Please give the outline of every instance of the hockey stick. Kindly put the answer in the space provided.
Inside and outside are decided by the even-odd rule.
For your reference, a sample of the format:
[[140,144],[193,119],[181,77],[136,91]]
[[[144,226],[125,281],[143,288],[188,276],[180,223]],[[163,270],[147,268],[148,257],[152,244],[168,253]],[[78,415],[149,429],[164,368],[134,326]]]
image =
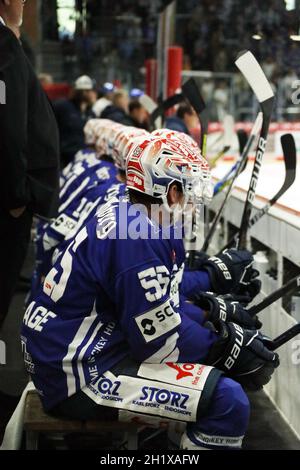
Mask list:
[[237,134],[239,145],[239,152],[241,156],[242,154],[244,149],[246,145],[248,140],[248,136],[246,131],[243,129],[238,129]]
[[235,174],[231,181],[227,191],[224,199],[218,211],[215,216],[207,234],[201,250],[202,251],[206,252],[209,246],[211,240],[213,236],[218,223],[221,217],[226,204],[231,194],[233,189],[234,183],[245,167],[245,162],[247,161],[248,155],[254,140],[258,133],[262,124],[262,113],[259,113],[254,124],[246,145],[240,158],[236,165],[237,165]]
[[161,122],[161,126],[163,123],[165,110],[166,111],[185,100],[183,94],[179,93],[171,96],[162,102],[162,103],[155,107],[155,109],[151,111],[150,118],[150,124],[157,129],[158,128],[155,124],[160,117]]
[[189,80],[182,85],[182,90],[183,94],[190,104],[194,109],[198,117],[200,123],[201,129],[201,134],[200,147],[203,157],[206,157],[207,151],[207,145],[208,123],[208,116],[205,103],[201,95],[197,85],[194,79],[190,78]]
[[223,149],[218,152],[217,155],[210,159],[210,167],[214,167],[218,160],[231,148],[234,134],[234,121],[233,116],[229,115],[225,115],[224,122],[224,144]]
[[245,248],[248,227],[248,223],[250,219],[258,179],[263,157],[265,152],[267,138],[273,106],[274,98],[274,93],[260,66],[254,56],[249,50],[241,53],[235,63],[251,87],[259,102],[263,115],[263,120],[262,127],[256,153],[254,165],[245,204],[239,234],[238,248],[240,249]]
[[[237,160],[236,162],[221,180],[217,183],[216,184],[214,188],[214,196],[224,189],[227,186],[231,183],[231,178],[235,176],[234,175],[236,171],[240,161],[241,160],[244,149],[247,144],[248,140],[248,136],[246,132],[241,129],[237,131],[237,135],[239,143],[239,152],[240,156]],[[246,167],[248,159],[245,159],[244,169],[243,167],[242,172]]]
[[289,329],[277,337],[273,340],[265,339],[263,341],[265,345],[269,350],[274,351],[292,339],[300,333],[300,323],[293,325],[290,329]]
[[281,141],[284,157],[284,161],[285,165],[286,175],[284,183],[281,188],[273,198],[261,209],[253,216],[249,222],[249,229],[268,212],[268,211],[277,201],[293,184],[296,178],[296,170],[297,162],[296,147],[294,137],[290,134],[286,134],[281,137]]
[[[207,152],[207,145],[208,123],[208,116],[205,103],[196,83],[194,79],[190,78],[189,80],[185,82],[182,86],[182,92],[186,99],[194,109],[198,117],[201,128],[200,146],[201,152],[205,159]],[[195,257],[195,250],[191,250],[189,253],[188,264],[191,269],[193,265]],[[197,240],[197,235],[195,235],[194,240]]]
[[266,297],[263,301],[256,305],[255,305],[248,310],[248,313],[252,316],[256,315],[257,314],[282,297],[294,291],[300,287],[300,276],[299,274],[293,278],[285,284],[280,288]]
[[161,120],[158,119],[152,122],[151,124],[151,116],[152,114],[158,107],[157,103],[149,96],[145,94],[140,97],[139,98],[138,100],[143,107],[145,108],[148,113],[150,117],[150,121],[151,125],[152,126],[157,129],[158,128],[162,126],[162,124]]
[[157,103],[149,96],[145,94],[138,98],[139,103],[145,108],[147,112],[151,115],[153,112],[157,107]]
[[[278,200],[293,184],[296,178],[297,157],[296,152],[296,147],[294,137],[290,134],[286,134],[281,137],[281,143],[283,151],[285,168],[285,178],[284,182],[282,186],[279,190],[268,203],[257,212],[250,220],[248,226],[248,230],[263,217],[269,210]],[[226,245],[223,249],[236,245],[238,238],[238,234],[237,232]]]

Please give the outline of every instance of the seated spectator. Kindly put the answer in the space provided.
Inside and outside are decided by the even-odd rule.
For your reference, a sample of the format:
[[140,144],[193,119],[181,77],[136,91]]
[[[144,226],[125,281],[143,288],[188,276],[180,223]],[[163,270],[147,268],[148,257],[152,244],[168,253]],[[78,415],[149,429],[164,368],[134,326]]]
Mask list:
[[120,89],[115,92],[113,98],[112,105],[106,107],[101,114],[101,118],[109,119],[113,121],[118,122],[124,125],[133,126],[132,121],[128,113],[129,109],[129,100],[128,93],[124,90]]
[[98,99],[94,105],[93,107],[93,111],[95,114],[97,118],[99,118],[106,107],[111,105],[115,89],[115,87],[112,83],[108,82],[106,82],[102,87],[98,95]]
[[136,100],[134,100],[130,102],[129,107],[129,114],[132,121],[132,124],[134,127],[141,128],[148,130],[149,129],[148,118],[148,114],[146,110],[140,102]]
[[40,73],[38,76],[39,81],[42,87],[45,85],[50,85],[54,83],[53,78],[50,74],[44,73]]
[[166,128],[186,133],[186,134],[190,135],[190,131],[198,125],[198,119],[196,114],[192,107],[186,104],[181,104],[178,108],[176,114],[166,119]]
[[76,80],[74,89],[70,99],[62,99],[54,102],[53,106],[59,129],[60,137],[61,160],[62,166],[66,166],[73,158],[75,154],[85,146],[84,135],[83,129],[88,120],[95,117],[92,107],[96,100],[95,84],[91,78],[87,76],[81,76]]

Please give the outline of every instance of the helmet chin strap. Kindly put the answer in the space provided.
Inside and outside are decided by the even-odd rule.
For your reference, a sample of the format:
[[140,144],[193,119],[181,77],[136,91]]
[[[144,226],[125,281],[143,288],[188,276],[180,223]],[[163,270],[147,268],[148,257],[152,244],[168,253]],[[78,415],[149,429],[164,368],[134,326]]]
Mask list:
[[188,205],[189,199],[185,194],[183,204],[178,203],[178,202],[170,206],[168,202],[167,195],[163,195],[162,198],[163,203],[162,205],[166,213],[167,213],[172,216],[172,219],[171,224],[173,225],[180,220],[182,220],[184,214]]

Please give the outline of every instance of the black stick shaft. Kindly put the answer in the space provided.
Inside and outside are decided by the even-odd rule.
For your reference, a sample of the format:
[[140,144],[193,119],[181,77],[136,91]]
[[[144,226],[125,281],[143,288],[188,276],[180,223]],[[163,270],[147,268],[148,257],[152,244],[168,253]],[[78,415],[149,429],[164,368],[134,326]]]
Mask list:
[[238,166],[235,174],[231,181],[227,191],[224,199],[218,212],[215,216],[213,221],[207,234],[202,248],[202,251],[206,252],[213,236],[218,223],[221,217],[227,201],[230,196],[235,182],[237,178],[241,173],[243,168],[243,165],[248,155],[254,140],[256,136],[251,134],[244,149]]
[[273,97],[261,103],[261,107],[263,112],[263,122],[259,140],[256,152],[255,160],[250,182],[249,188],[247,194],[240,228],[239,232],[239,236],[238,249],[245,249],[247,242],[247,234],[249,221],[251,217],[251,213],[256,190],[257,183],[263,158],[265,151],[266,144],[273,106],[274,99]]
[[291,340],[292,339],[300,333],[300,324],[296,324],[285,332],[283,333],[272,341],[265,345],[271,350],[274,351],[284,344]]
[[257,314],[282,297],[287,294],[295,290],[300,287],[300,276],[298,275],[297,275],[276,291],[272,293],[263,300],[263,301],[256,305],[250,308],[248,311],[251,316],[253,316]]

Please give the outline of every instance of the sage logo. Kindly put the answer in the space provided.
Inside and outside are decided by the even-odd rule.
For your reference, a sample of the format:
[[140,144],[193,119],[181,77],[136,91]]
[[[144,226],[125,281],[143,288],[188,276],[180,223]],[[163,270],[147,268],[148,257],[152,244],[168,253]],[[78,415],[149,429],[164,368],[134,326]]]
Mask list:
[[6,86],[4,81],[0,80],[0,104],[6,104]]
[[6,363],[6,345],[3,340],[2,342],[0,339],[0,365],[5,365]]

